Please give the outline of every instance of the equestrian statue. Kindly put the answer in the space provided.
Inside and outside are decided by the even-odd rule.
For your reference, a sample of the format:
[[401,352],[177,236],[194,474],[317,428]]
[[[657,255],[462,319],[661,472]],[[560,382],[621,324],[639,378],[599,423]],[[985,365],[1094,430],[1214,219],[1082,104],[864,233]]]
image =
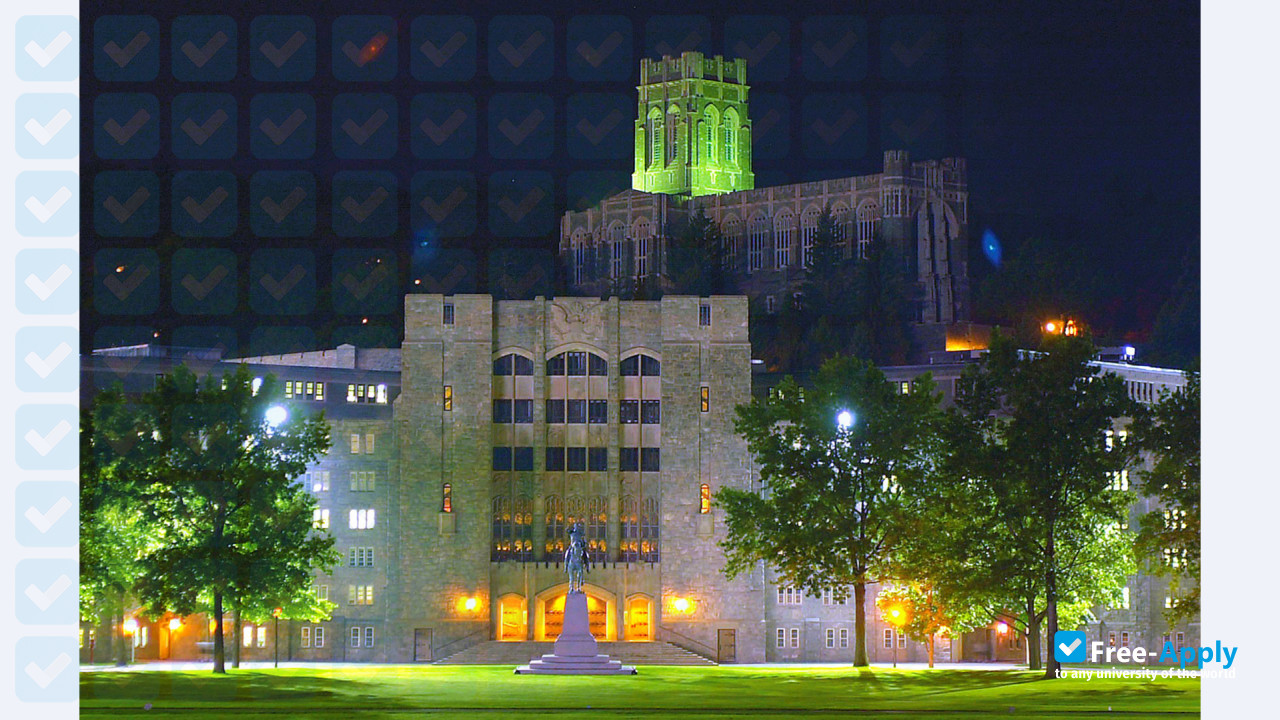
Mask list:
[[583,524],[575,521],[568,531],[570,541],[564,556],[566,571],[569,576],[569,592],[582,592],[586,573],[590,568],[590,557],[584,534]]

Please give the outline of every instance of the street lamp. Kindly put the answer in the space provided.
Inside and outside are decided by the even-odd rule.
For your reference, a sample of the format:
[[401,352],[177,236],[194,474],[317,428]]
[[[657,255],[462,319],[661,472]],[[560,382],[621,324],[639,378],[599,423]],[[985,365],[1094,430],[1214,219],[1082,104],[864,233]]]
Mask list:
[[269,427],[273,429],[278,427],[288,419],[288,411],[282,406],[276,405],[271,407],[266,411],[265,416],[266,421]]
[[282,614],[282,607],[275,607],[272,611],[272,615],[274,619],[274,642],[275,668],[278,669],[279,663],[279,621]]
[[893,666],[896,670],[898,641],[898,635],[900,635],[902,625],[905,624],[906,618],[905,614],[899,607],[895,606],[889,610],[889,622],[895,627],[895,631],[893,639]]
[[836,419],[838,427],[843,431],[848,431],[854,423],[855,417],[853,413],[846,409],[839,412]]

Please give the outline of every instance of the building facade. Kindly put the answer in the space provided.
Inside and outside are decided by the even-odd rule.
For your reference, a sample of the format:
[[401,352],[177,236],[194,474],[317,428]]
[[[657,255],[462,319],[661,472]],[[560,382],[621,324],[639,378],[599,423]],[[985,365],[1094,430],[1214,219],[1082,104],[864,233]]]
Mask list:
[[[489,295],[408,295],[403,346],[372,350],[344,345],[332,350],[229,360],[210,350],[145,346],[97,350],[83,362],[85,399],[119,381],[129,395],[150,391],[157,377],[183,362],[199,374],[220,375],[246,363],[255,375],[280,378],[290,412],[323,411],[331,426],[332,449],[297,480],[316,498],[315,524],[333,534],[343,561],[314,579],[314,591],[338,606],[325,622],[284,621],[244,627],[241,637],[228,638],[247,659],[271,659],[277,647],[285,660],[396,662],[437,662],[479,644],[551,640],[558,636],[567,581],[561,561],[568,524],[583,522],[594,563],[586,582],[593,634],[603,642],[667,642],[724,662],[852,661],[855,643],[853,599],[809,596],[778,583],[764,566],[731,581],[723,575],[724,518],[709,500],[721,488],[758,489],[758,473],[733,425],[734,408],[769,390],[777,377],[751,371],[746,298],[668,296],[659,301],[577,298],[494,301]],[[1168,629],[1162,617],[1168,587],[1163,579],[1142,573],[1131,578],[1122,607],[1100,610],[1089,632],[1105,642],[1151,647],[1166,634],[1179,645],[1199,642],[1198,622]],[[213,643],[207,617],[138,619],[134,653],[139,660],[207,657]],[[1016,633],[996,624],[937,646],[937,660],[1022,660],[1025,652]],[[926,660],[924,645],[901,637],[875,607],[876,586],[867,597],[867,644],[872,662]],[[928,372],[949,404],[956,380],[978,351],[938,353],[933,364],[885,368],[888,380],[904,389]],[[1099,366],[1124,377],[1135,400],[1149,403],[1184,380],[1177,372],[1110,361]],[[82,638],[84,661],[111,628],[85,628]],[[1133,508],[1131,527],[1151,503],[1140,497]]]
[[914,318],[923,325],[946,325],[969,320],[968,256],[968,186],[965,160],[957,158],[913,162],[905,150],[886,151],[882,173],[755,189],[745,62],[687,52],[678,57],[641,61],[632,189],[612,196],[584,211],[566,212],[561,221],[559,251],[572,290],[578,294],[624,294],[645,283],[671,289],[670,231],[698,209],[718,224],[726,240],[721,256],[737,290],[770,312],[799,291],[809,265],[819,216],[830,207],[838,241],[848,262],[865,257],[872,241],[879,238],[900,257],[906,277],[915,280]]

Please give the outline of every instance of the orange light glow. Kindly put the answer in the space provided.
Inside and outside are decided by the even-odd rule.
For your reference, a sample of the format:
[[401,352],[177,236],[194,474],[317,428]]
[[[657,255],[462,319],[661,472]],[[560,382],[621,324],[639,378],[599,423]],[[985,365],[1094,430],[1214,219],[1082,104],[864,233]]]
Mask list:
[[673,608],[680,613],[686,613],[690,612],[692,608],[692,604],[690,600],[680,596],[673,601]]
[[1050,321],[1044,324],[1044,331],[1047,333],[1053,333],[1057,332],[1057,325],[1054,321]]
[[175,632],[181,628],[183,624],[181,618],[174,617],[169,620],[168,627],[171,632]]
[[997,625],[997,630],[998,634],[1003,635],[1007,633],[1009,629],[1008,623],[1003,622],[999,622]]
[[378,56],[385,47],[389,39],[386,34],[380,32],[367,42],[361,50],[360,55],[360,65],[363,66]]
[[465,599],[463,604],[464,608],[468,611],[474,611],[478,606],[478,602],[477,598],[473,597],[469,597]]
[[137,620],[131,617],[124,622],[124,629],[125,633],[131,635],[135,633],[139,626]]

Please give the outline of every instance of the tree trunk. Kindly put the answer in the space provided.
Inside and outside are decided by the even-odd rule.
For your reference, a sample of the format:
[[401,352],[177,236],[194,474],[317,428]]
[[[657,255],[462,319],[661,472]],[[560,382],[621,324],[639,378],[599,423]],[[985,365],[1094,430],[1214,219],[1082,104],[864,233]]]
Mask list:
[[226,674],[223,614],[223,597],[221,591],[215,591],[214,600],[214,613],[215,625],[213,643],[214,664],[213,673],[218,674]]
[[[1046,574],[1046,635],[1051,650],[1055,645],[1055,637],[1058,630],[1056,561],[1054,555],[1054,544],[1052,527],[1050,527],[1046,545],[1046,554],[1048,558]],[[1055,652],[1051,651],[1047,653],[1045,669],[1045,679],[1057,679],[1060,665],[1055,656]]]
[[240,669],[243,626],[241,614],[237,609],[233,623],[233,660],[232,665],[233,669]]
[[125,635],[123,601],[117,607],[114,632],[112,634],[112,643],[114,646],[115,666],[120,667],[127,666],[128,650],[129,650]]
[[931,634],[926,637],[926,644],[928,656],[928,667],[932,669],[934,666],[935,640],[935,636]]
[[866,638],[866,614],[865,610],[866,590],[866,585],[864,581],[859,581],[854,583],[855,597],[855,650],[854,667],[865,667],[869,665],[867,653]]
[[1028,600],[1027,609],[1028,616],[1027,635],[1027,647],[1028,669],[1033,670],[1041,670],[1040,627],[1040,620],[1036,613],[1034,600]]

